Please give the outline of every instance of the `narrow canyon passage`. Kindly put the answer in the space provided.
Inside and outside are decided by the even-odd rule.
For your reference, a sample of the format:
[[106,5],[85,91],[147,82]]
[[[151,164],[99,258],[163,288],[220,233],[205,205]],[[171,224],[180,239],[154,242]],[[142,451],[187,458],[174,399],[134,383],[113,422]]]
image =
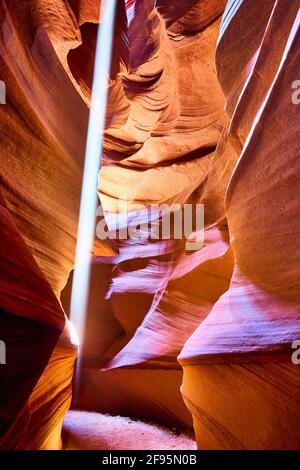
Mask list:
[[0,0],[0,450],[245,450],[300,450],[300,157],[300,0]]

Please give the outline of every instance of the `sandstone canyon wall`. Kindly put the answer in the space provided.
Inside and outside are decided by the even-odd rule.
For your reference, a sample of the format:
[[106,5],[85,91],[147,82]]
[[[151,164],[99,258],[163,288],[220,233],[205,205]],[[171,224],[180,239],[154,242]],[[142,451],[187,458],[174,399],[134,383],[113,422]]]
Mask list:
[[[152,239],[149,233],[136,239],[95,241],[84,345],[81,345],[80,384],[74,405],[91,410],[141,417],[195,430],[199,449],[300,448],[298,392],[300,369],[291,363],[291,343],[300,338],[299,273],[299,121],[300,105],[292,104],[292,82],[299,77],[299,0],[183,0],[179,2],[160,0],[118,0],[104,144],[98,191],[106,222],[111,229],[121,223],[126,209],[129,213],[125,226],[140,226],[149,215],[149,208],[163,205],[204,204],[204,246],[188,251],[186,243],[195,241],[197,234],[193,229],[184,239]],[[7,104],[0,107],[1,139],[0,338],[8,344],[8,359],[15,367],[0,367],[0,444],[2,448],[59,448],[62,419],[70,404],[73,364],[78,349],[72,344],[66,316],[69,312],[82,172],[100,2],[91,0],[0,0],[0,78],[7,86]],[[159,216],[154,222],[159,228],[163,222]]]

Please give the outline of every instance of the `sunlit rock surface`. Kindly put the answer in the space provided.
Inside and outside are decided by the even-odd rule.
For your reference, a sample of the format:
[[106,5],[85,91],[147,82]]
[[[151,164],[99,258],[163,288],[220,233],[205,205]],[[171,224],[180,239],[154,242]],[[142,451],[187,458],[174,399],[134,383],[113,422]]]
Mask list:
[[[203,247],[188,251],[186,243],[195,240],[195,230],[183,239],[155,240],[148,238],[95,242],[84,343],[81,347],[80,384],[75,403],[84,409],[145,418],[184,428],[194,427],[199,448],[299,448],[300,439],[298,403],[299,369],[291,363],[292,342],[300,338],[299,295],[299,106],[292,104],[292,82],[299,78],[299,1],[277,0],[198,0],[166,1],[118,0],[104,147],[98,192],[108,227],[112,229],[130,212],[125,227],[143,223],[150,207],[164,204],[204,204],[205,228]],[[71,401],[71,383],[76,347],[72,345],[63,309],[69,313],[81,180],[100,2],[89,0],[0,0],[0,79],[7,84],[7,104],[0,107],[1,216],[0,263],[1,335],[8,345],[8,365],[1,366],[0,445],[4,448],[59,448],[62,419]],[[26,380],[19,372],[26,369]]]

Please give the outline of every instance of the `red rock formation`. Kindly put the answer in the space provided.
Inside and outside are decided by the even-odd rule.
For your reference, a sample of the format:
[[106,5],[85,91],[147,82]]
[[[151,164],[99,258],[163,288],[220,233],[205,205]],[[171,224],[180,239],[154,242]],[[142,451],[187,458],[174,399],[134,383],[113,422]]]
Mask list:
[[[291,342],[300,338],[299,306],[298,177],[297,155],[300,108],[291,102],[292,87],[299,67],[299,0],[228,0],[198,0],[166,1],[118,0],[102,168],[99,177],[99,195],[107,223],[112,230],[130,212],[125,227],[143,223],[151,207],[166,204],[205,204],[205,246],[193,251],[186,250],[186,242],[196,239],[195,229],[182,239],[156,240],[149,238],[106,240],[106,249],[98,240],[95,247],[84,343],[81,347],[81,384],[75,402],[86,409],[144,417],[183,427],[194,427],[199,448],[298,448],[300,443],[299,416],[296,393],[300,369],[291,364]],[[101,1],[85,0],[34,0],[30,1],[0,0],[0,79],[7,84],[7,105],[0,107],[1,138],[0,149],[2,194],[1,211],[0,266],[1,334],[15,367],[1,366],[0,445],[4,448],[59,448],[62,418],[70,403],[72,370],[76,349],[71,343],[59,299],[67,313],[69,307],[85,139]],[[26,379],[19,373],[26,369]]]
[[[70,405],[72,370],[76,349],[71,345],[67,331],[61,336],[65,321],[63,311],[57,299],[73,265],[76,230],[76,222],[81,182],[81,160],[84,147],[84,133],[87,110],[58,58],[47,30],[52,13],[42,1],[22,2],[0,0],[0,7],[0,61],[1,79],[5,82],[7,91],[7,104],[0,107],[1,138],[0,145],[1,177],[1,213],[0,258],[1,340],[7,343],[7,364],[1,366],[0,441],[3,448],[31,448],[58,447],[60,438],[59,430],[64,414]],[[57,41],[60,34],[67,35],[67,15],[61,7],[56,13],[61,15],[61,29],[56,32]]]
[[[217,302],[208,316],[186,343],[179,359],[184,369],[183,395],[193,415],[199,448],[224,448],[299,449],[299,408],[296,390],[299,386],[300,370],[291,362],[292,342],[300,336],[299,307],[299,247],[297,231],[299,207],[297,195],[299,184],[299,166],[297,156],[300,108],[293,104],[291,98],[291,85],[299,68],[299,2],[264,2],[264,10],[256,1],[243,2],[233,16],[234,2],[229,2],[224,15],[217,52],[218,73],[220,82],[227,97],[227,112],[230,118],[228,140],[240,156],[230,180],[225,201],[231,244],[234,255],[234,269],[229,289]],[[254,21],[259,17],[260,24],[258,30]],[[224,66],[230,63],[231,72]]]

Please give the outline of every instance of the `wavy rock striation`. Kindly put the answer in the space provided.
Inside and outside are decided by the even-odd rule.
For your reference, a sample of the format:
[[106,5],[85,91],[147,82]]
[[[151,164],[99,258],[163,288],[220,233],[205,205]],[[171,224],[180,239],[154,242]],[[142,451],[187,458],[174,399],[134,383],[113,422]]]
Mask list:
[[[161,421],[169,425],[194,429],[200,449],[299,448],[300,436],[297,397],[300,369],[291,363],[292,341],[300,339],[299,296],[299,236],[298,160],[299,107],[292,102],[292,84],[299,68],[299,0],[198,0],[166,1],[118,0],[104,146],[98,192],[105,218],[98,219],[97,234],[106,223],[111,233],[117,227],[132,230],[139,226],[139,238],[96,240],[95,245],[84,343],[81,347],[81,386],[76,395],[76,404],[84,409]],[[0,445],[4,448],[60,448],[61,421],[71,401],[71,384],[76,347],[72,345],[64,314],[69,308],[86,131],[101,1],[85,0],[36,0],[32,1],[0,0],[0,77],[7,86],[7,105],[0,106],[1,140],[0,144],[1,178],[0,268],[1,338],[9,344],[7,358],[14,367],[1,366]],[[170,240],[152,236],[165,222],[160,212],[163,204],[183,209],[186,204],[204,204],[204,246],[188,250],[188,243],[195,242],[199,232],[194,226],[178,240],[173,219]],[[153,224],[145,227],[150,215]]]

